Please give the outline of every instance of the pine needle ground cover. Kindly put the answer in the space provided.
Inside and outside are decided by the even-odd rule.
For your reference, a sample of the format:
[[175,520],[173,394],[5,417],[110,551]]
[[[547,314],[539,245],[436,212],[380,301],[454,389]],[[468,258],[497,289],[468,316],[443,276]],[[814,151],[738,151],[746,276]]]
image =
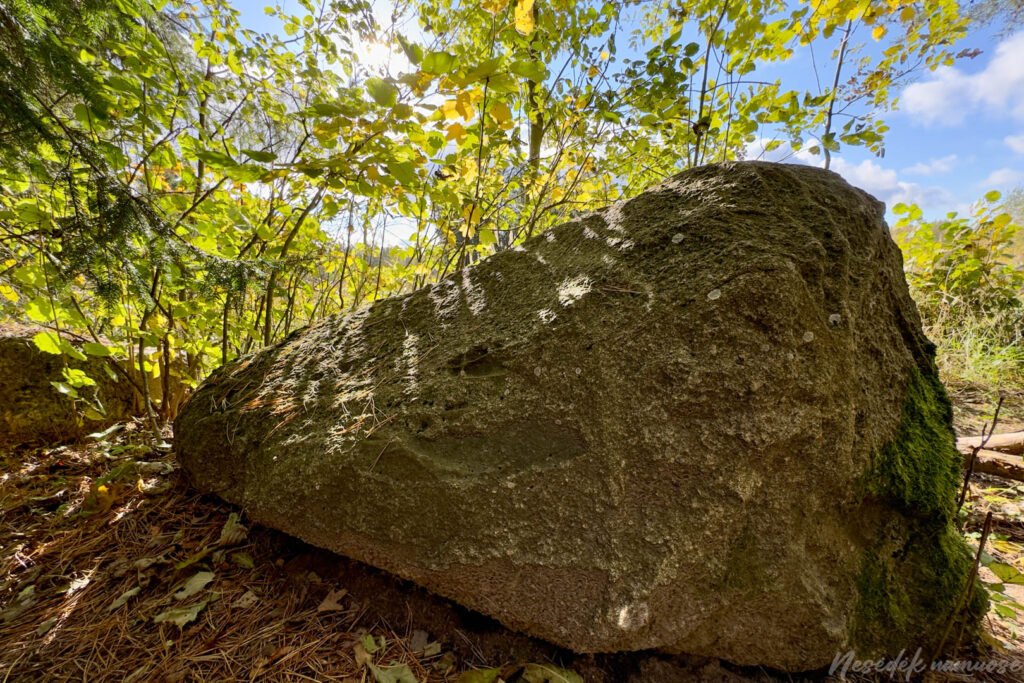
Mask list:
[[[502,680],[528,683],[550,681],[755,681],[804,680],[759,669],[740,669],[712,660],[645,653],[615,656],[578,656],[511,632],[492,621],[434,597],[411,584],[238,519],[230,506],[190,492],[175,468],[173,455],[146,447],[141,431],[129,427],[118,434],[77,445],[3,453],[0,497],[0,681],[405,681],[470,683]],[[1024,508],[1024,488],[1007,488],[992,478],[977,475],[972,497],[979,501],[966,532],[976,537],[984,509],[1011,510]],[[1002,616],[994,609],[985,620],[986,639],[995,645],[997,661],[1024,661],[1023,620],[1019,615]],[[1001,530],[988,548],[999,561],[1018,564],[1024,561],[1024,527]],[[932,680],[1010,682],[1014,677],[994,675],[948,676]],[[1006,429],[1024,428],[1024,404],[1010,406]],[[852,680],[889,680],[866,677],[847,676]]]

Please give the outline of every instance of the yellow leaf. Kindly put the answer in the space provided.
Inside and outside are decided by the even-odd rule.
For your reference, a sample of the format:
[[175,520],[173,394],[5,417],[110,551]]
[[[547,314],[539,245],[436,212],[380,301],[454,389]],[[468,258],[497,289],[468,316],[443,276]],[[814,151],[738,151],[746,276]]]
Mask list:
[[481,214],[481,210],[479,206],[474,203],[464,207],[463,212],[463,217],[467,229],[464,234],[467,238],[471,234],[470,230],[480,222]]
[[456,108],[460,105],[457,100],[448,100],[441,105],[440,109],[445,119],[453,119],[458,117],[460,115]]
[[900,21],[905,23],[909,22],[913,20],[916,14],[915,10],[913,6],[907,6],[901,11],[900,16]]
[[18,302],[18,296],[14,289],[8,286],[4,285],[0,285],[0,294],[9,301],[14,302]]
[[456,111],[461,114],[464,120],[468,121],[472,120],[474,114],[473,103],[473,94],[464,91],[458,94],[454,107]]
[[887,30],[884,25],[877,25],[872,31],[872,36],[875,41],[881,40],[885,35]]
[[524,35],[530,35],[535,29],[534,0],[518,0],[515,9],[515,27],[518,32]]
[[466,135],[466,131],[460,122],[456,122],[447,128],[446,139],[449,140],[454,140],[459,144]]
[[592,65],[588,70],[588,77],[593,78],[597,76],[600,72],[597,67]]
[[498,102],[491,107],[490,114],[502,129],[506,129],[511,127],[512,114],[508,105],[502,102]]
[[497,14],[506,8],[508,4],[508,0],[483,0],[482,5],[483,9],[492,14]]

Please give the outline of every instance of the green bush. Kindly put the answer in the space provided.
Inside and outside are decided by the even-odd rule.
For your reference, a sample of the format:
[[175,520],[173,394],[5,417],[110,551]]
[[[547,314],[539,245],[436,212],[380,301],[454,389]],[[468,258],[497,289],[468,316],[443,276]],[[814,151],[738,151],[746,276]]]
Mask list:
[[1008,386],[1024,382],[1024,256],[1019,239],[1021,229],[1001,202],[1000,193],[994,191],[986,194],[967,217],[952,212],[940,221],[925,221],[919,206],[899,204],[892,209],[899,217],[893,232],[904,253],[907,278],[920,310],[927,333],[939,347],[938,361],[947,383]]

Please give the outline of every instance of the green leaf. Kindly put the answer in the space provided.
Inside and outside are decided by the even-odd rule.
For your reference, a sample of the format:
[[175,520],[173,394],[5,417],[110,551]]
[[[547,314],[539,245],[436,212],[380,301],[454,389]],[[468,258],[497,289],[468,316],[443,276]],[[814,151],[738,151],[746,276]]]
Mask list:
[[35,345],[39,350],[49,354],[57,355],[61,354],[60,340],[55,332],[45,331],[37,332],[33,337],[33,341]]
[[418,45],[413,43],[403,36],[399,35],[398,38],[400,44],[406,56],[412,64],[417,65],[422,61],[424,56],[423,49]]
[[215,166],[224,167],[235,166],[236,162],[228,155],[224,153],[211,150],[200,150],[195,153],[196,158],[208,164]]
[[989,565],[989,569],[1004,583],[1020,585],[1024,585],[1024,575],[1014,567],[1008,564],[1000,563],[995,562]]
[[387,107],[392,107],[397,103],[398,93],[398,89],[393,85],[384,79],[377,77],[373,77],[366,80],[365,85],[367,91],[377,104]]
[[467,671],[460,674],[456,683],[496,683],[501,673],[501,668],[493,668],[491,669],[482,669]]
[[386,667],[380,667],[370,663],[369,667],[377,683],[419,683],[418,679],[414,675],[408,665],[402,664]]
[[[54,312],[48,300],[43,297],[38,297],[29,302],[25,309],[26,315],[34,322],[38,322],[43,323],[52,321],[54,316]],[[26,282],[26,284],[34,284],[31,282]]]
[[546,664],[527,664],[523,669],[521,677],[524,683],[583,683],[582,677],[574,672]]
[[95,342],[84,342],[82,346],[85,353],[91,356],[104,357],[108,357],[112,355],[112,350],[103,344]]
[[427,73],[433,75],[444,75],[450,73],[456,68],[458,61],[456,57],[449,53],[441,51],[437,51],[427,53],[422,62],[422,70]]
[[83,361],[87,360],[87,356],[65,340],[60,339],[59,342],[61,352],[79,361]]
[[389,172],[402,186],[409,187],[416,185],[417,177],[415,171],[415,165],[411,161],[389,163],[387,166]]
[[264,151],[249,149],[242,149],[241,151],[252,160],[263,163],[269,163],[275,161],[277,156],[274,152]]
[[79,396],[76,390],[64,383],[51,381],[50,383],[60,394],[74,398],[78,398]]
[[469,70],[462,78],[458,79],[461,84],[466,85],[478,81],[483,80],[493,75],[499,68],[503,59],[502,57],[497,57],[481,63]]
[[512,73],[532,81],[537,82],[543,81],[547,78],[548,72],[544,64],[536,61],[519,60],[512,63],[509,68]]
[[366,652],[372,654],[383,648],[385,643],[383,636],[379,643],[372,634],[366,634],[361,640],[360,642]]
[[249,569],[254,568],[255,564],[251,555],[246,552],[237,552],[230,555],[230,561],[238,566]]
[[327,102],[319,102],[311,105],[310,108],[317,116],[326,117],[332,117],[341,115],[345,113],[346,109],[337,103]]
[[96,386],[96,382],[81,369],[71,368],[65,368],[63,371],[63,377],[68,385],[77,389],[89,386]]

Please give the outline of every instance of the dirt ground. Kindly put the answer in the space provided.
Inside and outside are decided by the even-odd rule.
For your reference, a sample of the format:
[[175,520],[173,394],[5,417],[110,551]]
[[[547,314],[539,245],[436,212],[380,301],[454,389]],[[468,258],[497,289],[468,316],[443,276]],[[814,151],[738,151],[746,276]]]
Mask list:
[[[229,505],[193,494],[178,473],[170,449],[151,446],[141,430],[131,424],[105,437],[74,445],[1,453],[0,460],[0,681],[330,681],[398,683],[448,681],[460,683],[521,682],[671,683],[675,681],[773,681],[828,680],[825,674],[799,676],[735,667],[713,660],[648,653],[581,657],[523,636],[387,574],[309,546],[271,530],[249,527]],[[1002,522],[985,547],[991,557],[1024,572],[1024,485],[978,476],[973,484],[966,533],[976,540],[985,511],[994,510]],[[1007,584],[986,622],[987,660],[1024,662],[1024,607],[1024,586]],[[953,391],[960,434],[978,433],[994,409],[994,397],[976,390]],[[1024,391],[1005,399],[998,431],[1024,429]],[[932,676],[931,680],[1024,681],[1024,674],[966,676]],[[982,567],[982,579],[998,583],[996,576]],[[853,677],[849,680],[890,680],[886,677]]]

